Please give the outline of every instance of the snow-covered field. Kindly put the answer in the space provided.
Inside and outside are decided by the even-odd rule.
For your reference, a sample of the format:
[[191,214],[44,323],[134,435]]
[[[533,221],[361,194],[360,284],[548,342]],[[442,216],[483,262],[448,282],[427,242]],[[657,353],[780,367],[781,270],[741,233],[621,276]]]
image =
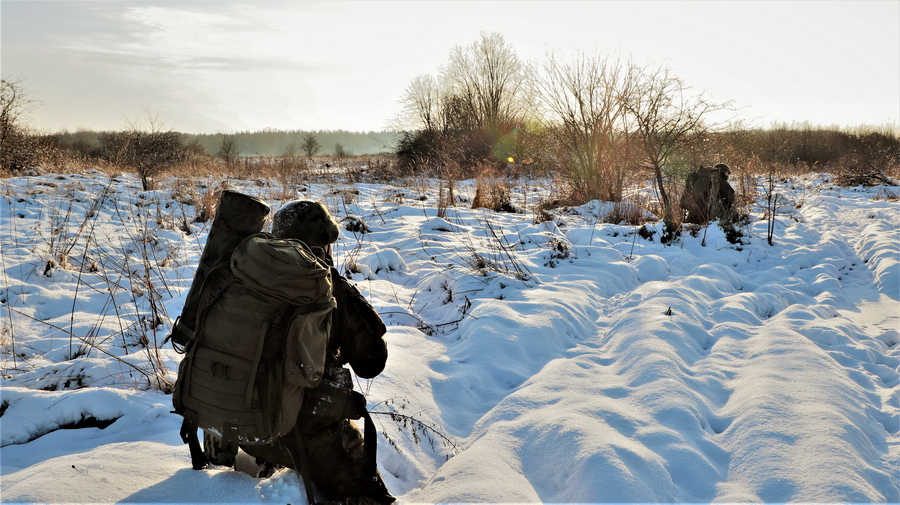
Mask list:
[[[900,204],[883,197],[897,188],[837,188],[824,176],[786,178],[775,187],[783,202],[776,217],[773,246],[767,243],[763,205],[754,207],[743,245],[731,245],[716,225],[665,246],[659,242],[661,223],[640,227],[600,223],[601,204],[554,212],[555,220],[535,225],[534,216],[469,209],[475,183],[462,182],[456,191],[462,201],[438,218],[437,188],[420,180],[398,185],[309,185],[294,193],[256,181],[229,181],[231,188],[263,197],[276,210],[287,196],[324,200],[338,218],[363,219],[370,232],[342,231],[336,258],[388,322],[389,361],[384,375],[360,383],[373,412],[402,412],[438,430],[413,433],[384,415],[374,416],[381,430],[378,463],[390,490],[404,502],[898,502],[900,494]],[[192,222],[197,210],[187,195],[205,190],[186,181],[163,181],[157,191],[143,192],[136,177],[90,174],[20,177],[1,181],[0,319],[3,375],[0,426],[2,502],[230,502],[303,503],[306,497],[296,472],[285,470],[263,480],[223,467],[194,472],[161,378],[173,382],[179,356],[161,343],[179,312],[210,224]],[[515,204],[544,196],[545,187],[518,187]]]

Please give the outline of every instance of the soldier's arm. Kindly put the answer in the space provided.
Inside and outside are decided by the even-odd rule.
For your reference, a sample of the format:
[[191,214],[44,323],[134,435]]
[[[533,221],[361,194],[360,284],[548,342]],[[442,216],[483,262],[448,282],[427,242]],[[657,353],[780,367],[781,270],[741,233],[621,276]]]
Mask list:
[[336,290],[341,290],[337,300],[345,305],[343,310],[337,311],[344,320],[340,323],[343,329],[341,347],[341,354],[346,362],[350,364],[356,374],[363,378],[373,378],[384,370],[388,354],[386,342],[383,337],[386,332],[386,328],[378,313],[361,294],[358,289],[341,276],[337,275],[333,272],[333,277]]

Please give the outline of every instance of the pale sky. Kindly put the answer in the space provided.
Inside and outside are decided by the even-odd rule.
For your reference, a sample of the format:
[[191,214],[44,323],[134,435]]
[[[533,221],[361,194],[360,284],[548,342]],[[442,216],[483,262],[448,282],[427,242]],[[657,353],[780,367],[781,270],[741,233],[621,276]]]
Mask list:
[[763,127],[782,122],[808,122],[815,125],[896,125],[900,119],[900,0],[807,1],[479,1],[324,2],[259,0],[234,1],[168,0],[0,0],[1,31],[0,70],[5,79],[18,79],[38,105],[31,114],[34,126],[44,131],[121,129],[130,121],[145,119],[147,109],[174,130],[196,133],[233,132],[268,128],[310,130],[341,129],[355,131],[382,130],[397,113],[402,92],[417,74],[435,74],[447,62],[451,48],[473,43],[481,32],[501,32],[522,60],[542,61],[549,50],[563,55],[582,50],[627,57],[637,62],[665,66],[695,89],[720,102],[734,100],[742,119]]

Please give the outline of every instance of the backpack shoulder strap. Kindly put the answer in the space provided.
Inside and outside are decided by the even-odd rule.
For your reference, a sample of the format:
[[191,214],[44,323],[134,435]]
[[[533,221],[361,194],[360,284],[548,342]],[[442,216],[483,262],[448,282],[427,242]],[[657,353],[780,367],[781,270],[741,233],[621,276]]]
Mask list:
[[332,293],[336,303],[336,307],[332,321],[332,329],[329,337],[328,348],[330,353],[334,354],[337,350],[342,348],[344,343],[344,336],[347,330],[345,317],[348,305],[348,300],[346,292],[344,288],[344,279],[333,266],[331,268]]

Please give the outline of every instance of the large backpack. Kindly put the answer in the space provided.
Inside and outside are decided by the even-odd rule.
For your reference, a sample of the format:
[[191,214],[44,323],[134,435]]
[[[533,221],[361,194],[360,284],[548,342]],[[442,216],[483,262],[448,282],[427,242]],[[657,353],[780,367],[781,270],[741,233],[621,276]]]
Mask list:
[[681,203],[682,208],[687,211],[686,222],[702,223],[716,218],[719,210],[716,206],[716,198],[721,182],[719,169],[701,166],[687,176]]
[[190,445],[193,468],[200,469],[208,464],[197,436],[198,427],[220,437],[223,450],[235,453],[239,444],[265,444],[273,442],[293,429],[306,389],[315,388],[323,378],[332,311],[335,306],[329,268],[320,257],[320,252],[297,240],[276,238],[266,233],[254,233],[240,240],[236,246],[223,248],[218,259],[205,265],[203,278],[190,288],[194,319],[190,331],[182,331],[178,344],[183,346],[185,355],[180,365],[173,401],[175,413],[184,416],[180,436]]

